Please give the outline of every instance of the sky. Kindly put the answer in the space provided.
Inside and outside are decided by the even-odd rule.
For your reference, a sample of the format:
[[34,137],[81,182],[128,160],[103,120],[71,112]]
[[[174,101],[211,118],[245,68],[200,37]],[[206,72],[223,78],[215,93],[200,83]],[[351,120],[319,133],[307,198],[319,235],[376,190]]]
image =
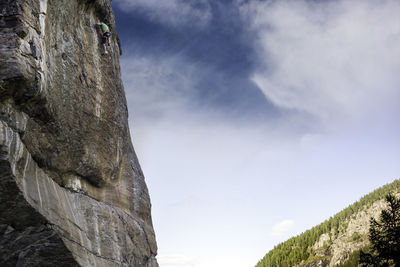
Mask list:
[[375,189],[400,177],[400,140],[398,119],[400,110],[400,2],[396,0],[285,0],[279,1],[239,0],[113,0],[113,6],[122,47],[121,66],[128,106],[132,139],[151,195],[153,222],[158,245],[158,261],[161,267],[240,267],[253,266],[275,245],[318,224]]

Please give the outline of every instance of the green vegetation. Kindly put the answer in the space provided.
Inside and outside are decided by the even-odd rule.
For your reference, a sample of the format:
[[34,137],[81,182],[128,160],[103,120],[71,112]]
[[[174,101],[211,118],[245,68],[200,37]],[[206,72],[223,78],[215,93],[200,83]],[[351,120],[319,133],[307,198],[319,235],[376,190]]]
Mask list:
[[356,242],[362,239],[362,235],[360,233],[356,232],[352,235],[352,236],[350,241],[355,242]]
[[311,248],[319,239],[321,235],[325,233],[336,236],[347,227],[348,222],[351,217],[363,209],[371,206],[375,202],[383,198],[392,192],[400,192],[400,180],[396,180],[392,183],[384,186],[365,196],[358,201],[317,226],[309,230],[278,245],[273,249],[267,253],[263,259],[259,261],[256,267],[286,267],[293,266],[302,262],[308,262],[316,257],[311,252]]
[[372,217],[369,232],[369,239],[371,244],[370,249],[371,253],[360,252],[360,264],[365,267],[372,266],[377,267],[396,266],[400,266],[400,198],[397,198],[393,195],[390,194],[386,196],[386,201],[388,204],[388,208],[382,211],[378,221]]
[[350,255],[348,260],[344,263],[336,266],[337,267],[353,267],[358,266],[360,257],[360,250],[356,250],[358,251],[355,251],[351,254]]

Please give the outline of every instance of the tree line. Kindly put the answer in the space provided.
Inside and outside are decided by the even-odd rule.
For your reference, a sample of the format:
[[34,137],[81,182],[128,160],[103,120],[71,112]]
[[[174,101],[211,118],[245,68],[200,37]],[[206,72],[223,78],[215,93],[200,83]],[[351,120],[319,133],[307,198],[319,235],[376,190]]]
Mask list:
[[[336,236],[347,228],[347,225],[351,217],[363,209],[371,206],[375,202],[386,197],[388,195],[393,192],[400,192],[400,180],[396,180],[392,183],[384,186],[363,197],[358,201],[317,226],[276,246],[270,251],[257,263],[256,267],[287,267],[294,266],[303,262],[311,261],[316,257],[311,248],[319,239],[322,234],[328,234],[332,237]],[[357,252],[352,256],[357,259]]]

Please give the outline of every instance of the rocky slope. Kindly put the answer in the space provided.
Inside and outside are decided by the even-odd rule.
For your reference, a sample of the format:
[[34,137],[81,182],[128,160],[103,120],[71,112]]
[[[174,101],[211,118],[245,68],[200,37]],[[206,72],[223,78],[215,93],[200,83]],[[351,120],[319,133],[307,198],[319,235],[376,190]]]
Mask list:
[[342,222],[342,226],[338,233],[331,232],[322,234],[317,242],[310,248],[311,258],[307,263],[296,265],[299,267],[327,266],[332,267],[345,263],[349,258],[352,253],[366,247],[369,243],[368,238],[368,234],[370,223],[370,218],[373,217],[377,219],[380,213],[387,206],[383,200],[378,200],[371,205],[354,214],[346,221]]
[[[158,266],[155,257],[157,250],[150,212],[150,201],[144,178],[130,139],[127,117],[127,107],[121,78],[119,61],[120,49],[110,0],[0,0],[0,266]],[[113,32],[109,55],[101,56],[101,37],[95,24],[102,20],[108,24]]]
[[393,193],[399,197],[400,195],[400,180],[396,180],[392,183],[384,186],[365,196],[358,201],[324,222],[298,236],[292,238],[280,244],[266,254],[264,258],[257,263],[256,267],[284,266],[309,267],[328,267],[340,266],[344,264],[350,264],[349,259],[353,259],[358,257],[356,253],[369,245],[368,235],[371,217],[378,218],[382,210],[386,208],[386,204],[384,198],[388,193]]

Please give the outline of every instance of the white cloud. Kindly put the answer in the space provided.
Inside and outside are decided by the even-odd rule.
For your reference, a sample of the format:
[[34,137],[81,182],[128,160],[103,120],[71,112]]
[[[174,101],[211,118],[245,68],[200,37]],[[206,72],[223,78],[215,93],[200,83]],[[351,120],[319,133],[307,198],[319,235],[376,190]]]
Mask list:
[[193,87],[200,70],[194,66],[189,65],[179,58],[163,58],[133,57],[123,57],[121,62],[123,79],[125,84],[128,101],[133,108],[134,116],[143,120],[156,119],[162,116],[167,112],[176,112],[184,106],[193,93]]
[[[399,158],[397,117],[383,123],[381,127],[367,127],[353,133],[346,133],[339,137],[332,134],[326,136],[313,132],[303,136],[293,135],[293,129],[303,122],[286,116],[276,125],[232,123],[192,106],[186,105],[194,94],[198,79],[206,77],[199,67],[178,57],[130,57],[125,54],[121,63],[130,111],[134,116],[133,138],[152,198],[152,212],[160,254],[157,258],[161,266],[235,267],[252,265],[274,244],[275,238],[259,237],[265,228],[271,229],[270,236],[282,239],[293,234],[294,220],[298,229],[307,229],[323,220],[354,198],[383,183],[382,177],[395,177],[399,172],[399,166],[395,161]],[[263,63],[274,72],[266,73],[261,68],[253,75],[260,78],[259,85],[274,102],[282,107],[300,109],[311,113],[326,121],[328,117],[338,117],[337,113],[349,114],[350,110],[368,109],[369,101],[384,102],[396,82],[393,78],[397,67],[398,51],[395,46],[397,34],[389,38],[389,32],[397,32],[395,22],[386,29],[380,24],[394,17],[388,7],[386,16],[380,7],[367,18],[363,9],[356,13],[343,4],[321,6],[315,12],[301,0],[293,10],[294,1],[270,6],[260,4],[258,11],[252,10],[258,6],[246,4],[254,27],[260,35],[258,52]],[[376,20],[375,41],[370,40],[367,33],[357,30],[367,19]],[[298,210],[304,206],[313,206],[316,212],[306,216]],[[347,85],[363,85],[353,89],[336,88],[330,83]],[[278,220],[290,213],[293,220],[285,220],[272,227],[271,221]],[[234,255],[228,259],[221,258],[221,254]],[[375,89],[376,85],[382,85],[381,93]],[[322,43],[324,30],[328,41]],[[326,201],[323,206],[315,204],[322,200]],[[340,36],[346,36],[341,47]],[[379,129],[382,133],[374,133],[371,129]],[[291,28],[298,24],[299,32]],[[183,201],[185,205],[170,205]],[[184,255],[172,255],[179,250]],[[329,18],[325,22],[320,19],[325,16]],[[352,189],[343,193],[343,187]],[[197,259],[187,255],[200,255]],[[270,24],[274,26],[273,31],[268,28]],[[303,37],[309,30],[309,38]],[[386,128],[387,124],[397,128]],[[341,71],[341,63],[346,71]],[[342,33],[334,35],[335,30]],[[340,195],[340,201],[334,198]]]
[[187,25],[187,23],[201,27],[207,25],[211,18],[211,9],[207,0],[196,1],[196,6],[189,1],[177,0],[167,0],[169,1],[161,0],[117,0],[116,2],[122,10],[134,10],[142,12],[149,16],[152,20],[174,26],[180,26]]
[[272,236],[281,237],[285,236],[293,227],[294,225],[294,221],[290,220],[285,220],[273,226],[271,234]]
[[167,266],[175,265],[173,266],[192,266],[196,264],[196,260],[194,257],[176,254],[177,255],[161,255],[157,256],[157,260],[160,265],[162,266],[166,265]]
[[354,120],[366,117],[380,109],[393,99],[399,99],[400,87],[400,20],[398,15],[400,11],[400,2],[393,0],[383,1],[367,0],[347,1],[343,0],[318,3],[304,0],[300,1],[273,1],[253,2],[241,5],[241,12],[244,18],[250,21],[252,28],[258,33],[257,49],[262,66],[253,74],[252,79],[269,100],[281,107],[306,111],[328,124],[336,120]]

